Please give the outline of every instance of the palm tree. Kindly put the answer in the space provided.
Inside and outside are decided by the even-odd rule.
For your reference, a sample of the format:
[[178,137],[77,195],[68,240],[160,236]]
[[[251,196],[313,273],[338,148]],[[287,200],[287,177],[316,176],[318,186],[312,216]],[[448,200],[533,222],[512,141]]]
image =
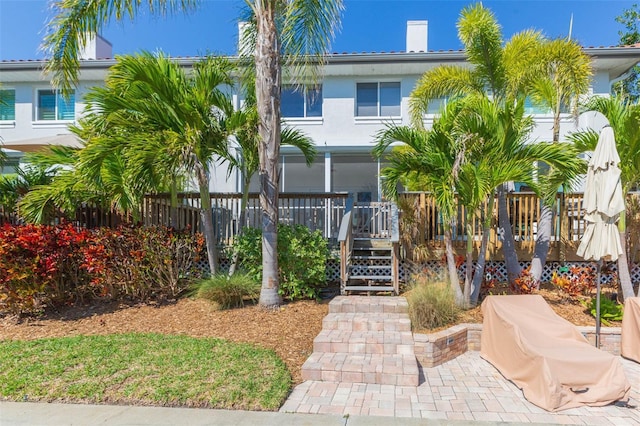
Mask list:
[[[32,163],[31,165],[23,168],[17,168],[15,174],[7,175],[0,175],[0,203],[4,208],[6,212],[13,212],[19,214],[17,207],[20,200],[35,186],[48,184],[54,176],[55,171],[44,167],[40,167]],[[29,162],[29,156],[26,161]]]
[[[263,212],[263,272],[260,304],[264,306],[279,306],[282,301],[278,293],[279,287],[277,257],[278,187],[278,170],[280,139],[280,99],[282,68],[282,52],[286,53],[289,59],[305,66],[291,68],[293,79],[322,64],[318,58],[328,51],[328,45],[339,25],[343,4],[343,0],[295,0],[291,1],[273,0],[246,0],[247,6],[251,9],[255,26],[255,48],[253,52],[256,74],[255,84],[258,113],[260,120],[259,173],[261,185],[261,204]],[[54,72],[53,82],[67,91],[77,80],[79,63],[77,55],[80,44],[86,42],[88,33],[95,33],[111,19],[134,18],[142,1],[118,0],[97,0],[89,2],[58,0],[53,4],[57,14],[50,23],[51,33],[45,37],[45,46],[53,53],[46,69]],[[197,0],[148,0],[151,9],[160,13],[191,8],[197,4]]]
[[[87,202],[94,203],[102,207],[108,207],[110,201],[104,186],[86,180],[75,166],[78,162],[79,148],[51,146],[48,151],[30,155],[29,163],[40,169],[47,170],[54,175],[48,182],[31,187],[18,203],[18,207],[21,217],[28,222],[35,223],[50,223],[56,210],[69,213],[74,212],[79,202]],[[119,167],[123,163],[112,156],[105,163],[104,173],[120,176],[126,171]]]
[[[394,140],[406,143],[401,150],[392,152],[389,160],[392,164],[382,172],[386,177],[385,187],[393,196],[398,181],[410,179],[419,185],[418,189],[432,191],[439,208],[454,215],[454,207],[447,204],[456,198],[466,211],[465,224],[467,243],[466,252],[467,268],[463,293],[458,295],[467,307],[477,304],[482,280],[495,192],[505,182],[516,180],[535,186],[534,173],[535,160],[543,160],[555,165],[575,162],[575,153],[568,149],[567,144],[526,144],[533,127],[533,119],[524,113],[524,98],[514,104],[501,105],[483,95],[477,96],[470,95],[450,103],[435,122],[432,130],[398,127],[390,127],[380,135],[374,152],[380,157]],[[479,216],[484,216],[482,238],[478,261],[474,272],[472,261],[473,247],[473,236],[472,222]],[[445,233],[445,242],[449,273],[455,291],[459,290],[452,249],[447,242],[451,238]],[[445,214],[445,231],[455,218]],[[488,210],[481,212],[486,202]]]
[[[238,234],[242,233],[243,228],[246,221],[246,217],[251,179],[257,172],[259,168],[259,143],[257,111],[255,107],[255,97],[249,95],[242,110],[236,111],[230,119],[233,123],[232,127],[236,129],[234,134],[237,147],[240,151],[237,156],[229,158],[229,173],[235,168],[241,172],[242,201],[241,201]],[[283,125],[281,133],[281,144],[297,147],[305,158],[307,166],[311,166],[317,154],[313,141],[300,130]],[[234,251],[228,274],[233,275],[237,267],[239,253]]]
[[[491,12],[479,3],[462,9],[458,25],[458,35],[463,44],[469,61],[473,67],[445,65],[439,66],[425,73],[420,79],[411,95],[410,106],[414,125],[423,126],[423,117],[428,108],[429,103],[438,98],[454,98],[472,95],[490,97],[491,101],[505,112],[524,100],[531,90],[531,83],[539,72],[540,57],[538,53],[545,40],[539,32],[528,30],[514,35],[507,43],[503,43],[500,26]],[[497,187],[498,201],[499,225],[503,232],[503,249],[509,282],[513,282],[521,273],[507,207],[505,185]],[[505,113],[500,116],[505,120],[497,128],[502,130],[502,156],[516,156],[515,150],[523,143],[514,131],[516,123],[512,114]]]
[[385,154],[391,145],[400,141],[403,145],[394,148],[384,159],[389,165],[381,171],[384,177],[382,189],[387,197],[397,199],[398,183],[414,182],[412,189],[428,191],[432,193],[439,213],[442,219],[444,234],[445,252],[449,281],[458,305],[462,307],[464,300],[455,262],[452,240],[454,223],[456,216],[455,181],[454,171],[456,167],[457,153],[450,137],[451,120],[446,115],[435,123],[431,131],[415,127],[391,125],[377,135],[377,143],[372,153],[379,158]]
[[[626,198],[630,190],[637,186],[640,181],[640,105],[631,102],[625,97],[594,97],[588,100],[581,108],[585,111],[596,111],[602,113],[608,120],[614,131],[617,147],[620,157],[621,179],[623,194]],[[622,291],[624,299],[634,296],[633,287],[630,277],[627,252],[627,245],[626,212],[622,212],[618,223],[623,253],[618,259],[618,272]],[[575,143],[577,149],[582,152],[594,151],[600,134],[594,130],[586,130],[569,135],[569,139]]]
[[[126,110],[124,114],[119,113],[121,103],[114,103],[113,98],[122,96],[121,92],[103,88],[95,88],[87,95],[93,107],[87,107],[87,113],[79,121],[78,126],[71,126],[72,132],[76,134],[80,140],[86,141],[84,147],[80,152],[77,167],[90,180],[98,180],[103,164],[114,154],[122,157],[127,164],[127,173],[125,184],[130,187],[136,199],[134,214],[134,220],[138,220],[137,209],[141,205],[145,194],[170,190],[170,225],[176,227],[178,223],[177,219],[178,189],[184,188],[187,172],[180,156],[168,151],[165,141],[165,134],[140,121],[132,122]],[[117,192],[125,189],[113,188]]]
[[[561,113],[565,108],[577,115],[579,97],[587,93],[592,72],[590,58],[575,41],[564,39],[556,39],[543,42],[536,53],[537,60],[534,65],[536,69],[531,82],[530,97],[534,104],[551,109],[553,116],[552,142],[557,143],[560,139],[560,123]],[[534,253],[529,272],[535,283],[539,284],[546,263],[550,242],[552,229],[553,207],[556,201],[557,190],[560,184],[565,185],[575,179],[583,170],[567,167],[571,164],[565,164],[564,167],[556,168],[550,167],[547,173],[540,175],[540,179],[547,183],[539,187],[546,190],[537,194],[541,197],[540,216],[538,221],[537,236]]]
[[[232,84],[231,71],[233,66],[226,60],[209,57],[195,64],[192,73],[187,73],[178,63],[163,55],[145,52],[138,55],[120,57],[107,76],[105,87],[93,89],[86,97],[88,114],[93,115],[95,121],[91,125],[91,132],[97,132],[98,137],[84,156],[83,170],[101,170],[101,155],[128,147],[129,158],[137,153],[142,153],[133,169],[146,171],[143,176],[159,176],[158,172],[149,172],[148,161],[161,165],[160,171],[168,172],[171,177],[175,177],[179,168],[183,167],[194,174],[200,191],[201,207],[201,216],[211,274],[215,274],[217,265],[217,249],[209,187],[210,164],[216,159],[229,157],[228,140],[232,130],[228,128],[228,118],[234,113],[230,97],[223,92],[224,87]],[[140,148],[142,142],[151,141],[152,150]]]

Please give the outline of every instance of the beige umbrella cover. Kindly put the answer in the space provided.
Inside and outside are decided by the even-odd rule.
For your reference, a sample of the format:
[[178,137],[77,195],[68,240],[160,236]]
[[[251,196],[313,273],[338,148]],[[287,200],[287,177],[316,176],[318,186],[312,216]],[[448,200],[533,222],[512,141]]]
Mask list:
[[621,173],[619,166],[620,158],[617,152],[613,130],[609,125],[602,129],[595,151],[588,165],[587,180],[584,197],[585,217],[587,224],[585,231],[578,249],[577,254],[587,260],[598,261],[598,270],[596,282],[596,347],[600,347],[600,272],[603,260],[615,261],[623,252],[620,237],[616,223],[621,212],[625,211],[625,206],[620,177]]
[[584,197],[585,218],[587,225],[576,254],[587,260],[597,260],[606,259],[614,262],[622,253],[620,238],[616,223],[621,212],[625,210],[624,198],[622,194],[619,165],[620,159],[616,149],[614,134],[612,128],[608,126],[602,129],[594,154],[588,164],[587,179]]

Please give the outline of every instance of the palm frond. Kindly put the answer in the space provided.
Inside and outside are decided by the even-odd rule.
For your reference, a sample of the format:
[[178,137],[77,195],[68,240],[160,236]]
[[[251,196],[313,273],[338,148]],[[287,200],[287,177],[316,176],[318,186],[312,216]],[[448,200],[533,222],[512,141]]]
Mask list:
[[[99,0],[93,1],[57,0],[50,5],[53,17],[47,24],[48,32],[45,36],[41,49],[45,51],[50,58],[44,70],[53,74],[52,79],[53,85],[62,89],[64,93],[69,93],[73,86],[77,85],[79,64],[78,54],[81,47],[86,44],[90,36],[98,33],[109,22],[113,19],[120,21],[126,18],[134,19],[144,0]],[[149,9],[151,13],[162,14],[175,12],[179,10],[191,10],[197,5],[197,0],[148,0]]]
[[457,24],[459,38],[463,44],[469,62],[475,66],[474,73],[485,81],[487,88],[495,96],[500,96],[505,86],[505,73],[502,48],[503,42],[501,28],[492,12],[480,3],[476,3],[463,9]]

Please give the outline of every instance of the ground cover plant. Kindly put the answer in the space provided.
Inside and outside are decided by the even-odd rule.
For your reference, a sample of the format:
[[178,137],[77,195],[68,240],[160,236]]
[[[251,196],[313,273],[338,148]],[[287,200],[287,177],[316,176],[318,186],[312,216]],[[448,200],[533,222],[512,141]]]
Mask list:
[[243,272],[237,272],[230,276],[226,274],[218,274],[194,283],[192,290],[193,296],[199,298],[207,300],[218,305],[221,309],[225,309],[243,307],[246,302],[251,303],[257,301],[259,296],[261,283],[252,276]]
[[30,341],[0,341],[0,395],[11,400],[64,401],[80,401],[92,403],[134,403],[146,405],[181,406],[259,410],[276,410],[287,396],[291,383],[291,377],[284,363],[273,351],[247,344],[232,343],[218,339],[133,333],[98,336],[82,336],[42,339]]

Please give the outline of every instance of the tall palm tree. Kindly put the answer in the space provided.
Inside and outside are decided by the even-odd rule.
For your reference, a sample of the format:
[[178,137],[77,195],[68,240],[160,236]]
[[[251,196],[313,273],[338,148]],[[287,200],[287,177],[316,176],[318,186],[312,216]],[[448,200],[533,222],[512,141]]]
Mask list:
[[[532,74],[529,95],[534,104],[547,108],[553,112],[552,142],[556,143],[560,142],[560,122],[562,110],[567,110],[577,116],[579,97],[587,93],[592,72],[591,67],[591,59],[574,40],[563,39],[545,40],[535,54],[537,58],[533,67],[536,71]],[[545,266],[550,244],[552,228],[553,208],[556,201],[557,190],[560,184],[565,185],[576,179],[578,174],[583,172],[578,164],[573,162],[556,168],[550,166],[547,172],[539,175],[546,184],[538,186],[545,191],[538,193],[541,201],[535,248],[529,272],[535,283],[539,284]],[[578,169],[569,167],[571,164],[577,165]]]
[[[256,174],[259,168],[259,143],[257,111],[255,107],[255,97],[249,96],[245,101],[244,107],[240,110],[235,112],[230,119],[233,123],[235,142],[240,151],[236,156],[230,157],[229,162],[230,166],[229,173],[234,169],[239,170],[241,175],[242,201],[241,201],[238,234],[242,232],[246,219],[246,215],[248,206],[249,190],[252,177]],[[299,149],[305,158],[307,166],[311,166],[317,154],[313,141],[300,130],[283,125],[281,132],[281,145],[293,146]],[[239,253],[234,251],[228,274],[233,275],[237,267]]]
[[[596,111],[602,113],[608,120],[614,131],[617,147],[621,160],[620,165],[623,194],[626,198],[630,190],[637,186],[640,182],[640,104],[632,103],[625,97],[594,97],[588,100],[581,108],[585,111]],[[618,224],[623,251],[617,262],[619,278],[624,298],[633,297],[634,293],[629,271],[627,248],[626,212],[622,212]],[[594,151],[600,134],[594,130],[586,130],[569,135],[569,139],[574,142],[580,152]]]
[[[263,214],[263,272],[260,304],[264,306],[276,306],[280,304],[277,257],[278,189],[278,170],[280,139],[280,105],[283,52],[296,64],[307,65],[291,67],[293,79],[323,63],[318,58],[327,52],[329,43],[339,25],[343,4],[343,0],[290,0],[245,0],[254,17],[255,27],[255,47],[253,54],[256,73],[255,85],[259,119],[261,203]],[[58,0],[53,4],[56,15],[50,23],[51,33],[45,37],[45,46],[53,53],[46,69],[54,72],[53,82],[67,90],[77,81],[79,63],[77,55],[81,43],[86,42],[88,33],[96,33],[105,24],[112,19],[134,18],[143,0],[101,0],[89,1]],[[146,0],[152,10],[160,13],[193,8],[198,0]]]
[[429,131],[415,127],[391,125],[377,135],[377,142],[372,153],[379,158],[384,155],[392,144],[399,142],[404,144],[395,148],[384,158],[388,165],[381,171],[384,177],[382,189],[387,197],[396,199],[398,184],[411,180],[414,184],[412,189],[428,191],[432,193],[443,224],[446,261],[450,285],[454,293],[457,305],[462,306],[464,301],[456,266],[452,240],[454,224],[456,216],[455,179],[453,171],[456,167],[457,154],[448,131],[451,127],[451,120],[443,119],[434,123],[433,129]]
[[[210,196],[210,165],[215,159],[229,157],[228,140],[232,130],[228,128],[228,119],[233,113],[232,100],[223,90],[233,83],[231,76],[232,64],[222,59],[209,57],[195,64],[192,73],[188,73],[178,63],[163,55],[144,52],[138,55],[120,57],[107,76],[105,87],[93,89],[86,97],[88,113],[96,118],[90,130],[99,136],[84,157],[86,165],[96,164],[100,168],[100,155],[114,149],[118,150],[128,146],[127,153],[143,152],[139,160],[151,160],[163,166],[161,170],[174,177],[179,167],[183,167],[193,173],[199,187],[201,203],[201,216],[211,274],[215,274],[217,266],[217,245],[213,224],[213,215]],[[139,150],[147,134],[147,140],[159,142],[150,145],[159,151],[154,155],[149,149]],[[132,168],[144,171],[149,169],[141,161]],[[120,133],[120,137],[114,137],[114,133]],[[106,129],[101,135],[100,129]]]
[[[574,161],[575,154],[567,149],[567,144],[526,144],[534,125],[532,118],[524,114],[524,98],[514,105],[502,105],[483,95],[477,96],[470,95],[450,103],[436,120],[431,131],[399,127],[390,127],[380,136],[374,152],[379,156],[395,141],[404,142],[405,146],[400,151],[392,152],[389,160],[391,165],[382,172],[386,176],[385,187],[394,191],[399,180],[411,178],[413,182],[423,183],[422,190],[428,190],[434,193],[438,207],[453,214],[453,207],[447,204],[457,197],[457,201],[466,211],[465,224],[467,242],[466,253],[467,267],[463,293],[458,295],[467,307],[477,304],[483,275],[495,190],[506,182],[517,180],[535,186],[534,160],[545,160],[555,165]],[[482,238],[478,261],[474,272],[472,260],[473,248],[473,221],[484,215]],[[452,250],[447,241],[448,237],[445,231],[445,243],[450,273],[454,290],[458,289]],[[453,222],[454,217],[445,215],[445,224]],[[481,212],[486,202],[488,210]]]
[[[472,95],[489,97],[493,103],[506,111],[525,99],[531,90],[531,83],[538,72],[539,50],[545,40],[539,32],[529,30],[516,34],[504,44],[500,27],[491,11],[479,3],[463,8],[458,24],[458,34],[470,63],[473,67],[445,65],[439,66],[425,73],[420,79],[411,95],[410,104],[412,118],[415,125],[422,126],[424,116],[430,103],[439,98],[454,98]],[[505,185],[497,187],[498,201],[499,225],[503,232],[503,249],[509,282],[513,282],[521,273],[507,207]],[[512,113],[500,115],[505,121],[498,126],[502,129],[502,154],[507,157],[516,155],[515,150],[523,143],[516,135]]]

